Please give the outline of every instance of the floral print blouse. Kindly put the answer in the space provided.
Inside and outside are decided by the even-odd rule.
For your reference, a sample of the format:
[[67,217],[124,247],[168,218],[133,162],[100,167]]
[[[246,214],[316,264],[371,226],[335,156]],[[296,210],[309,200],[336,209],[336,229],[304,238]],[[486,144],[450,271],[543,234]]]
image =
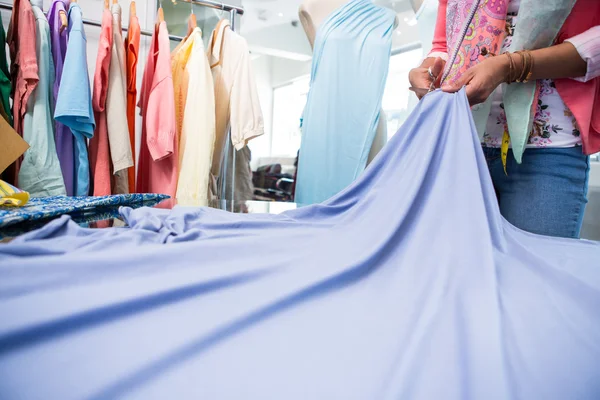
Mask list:
[[[575,118],[561,98],[552,80],[546,79],[540,81],[540,88],[537,112],[535,113],[533,128],[528,141],[527,148],[562,147],[572,147],[581,145],[580,133]],[[493,98],[492,107],[483,139],[483,145],[490,147],[500,147],[504,130],[506,125],[506,117],[502,100],[502,85],[492,94]],[[502,48],[502,52],[506,51],[511,44],[518,17],[516,12],[510,12],[507,17],[507,34]]]

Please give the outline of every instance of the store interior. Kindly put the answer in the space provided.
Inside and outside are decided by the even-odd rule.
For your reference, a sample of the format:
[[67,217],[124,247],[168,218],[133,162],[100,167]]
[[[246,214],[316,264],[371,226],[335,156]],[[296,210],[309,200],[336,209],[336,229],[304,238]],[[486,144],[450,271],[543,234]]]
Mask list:
[[[404,400],[525,399],[530,400],[599,399],[600,385],[600,152],[596,119],[600,83],[600,35],[600,4],[589,1],[552,0],[538,10],[534,0],[199,0],[0,0],[1,38],[7,45],[0,57],[0,399],[400,399]],[[559,26],[583,32],[543,44]],[[489,87],[476,81],[483,76],[497,82],[483,102],[474,94]],[[527,39],[521,20],[547,35]],[[494,147],[488,143],[490,129],[498,133]]]

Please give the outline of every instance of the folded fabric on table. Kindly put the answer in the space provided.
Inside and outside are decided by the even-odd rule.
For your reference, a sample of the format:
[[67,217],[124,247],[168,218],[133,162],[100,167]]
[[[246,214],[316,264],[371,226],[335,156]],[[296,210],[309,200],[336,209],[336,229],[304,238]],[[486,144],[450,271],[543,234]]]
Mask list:
[[33,198],[24,206],[18,208],[6,206],[0,206],[0,228],[2,228],[27,221],[34,221],[56,217],[65,214],[69,214],[77,212],[88,211],[101,207],[129,206],[147,202],[159,202],[168,198],[170,196],[159,194],[124,194],[118,195],[95,197],[82,196],[78,197],[60,196],[56,196],[41,198]]
[[277,215],[239,215],[211,209],[177,208],[171,211],[145,208],[121,211],[130,228],[97,230],[81,228],[65,216],[0,248],[0,397],[26,399],[352,399],[459,400],[466,399],[597,400],[600,396],[600,243],[535,236],[516,229],[501,217],[464,91],[454,95],[437,91],[425,96],[400,130],[356,183],[326,202]]

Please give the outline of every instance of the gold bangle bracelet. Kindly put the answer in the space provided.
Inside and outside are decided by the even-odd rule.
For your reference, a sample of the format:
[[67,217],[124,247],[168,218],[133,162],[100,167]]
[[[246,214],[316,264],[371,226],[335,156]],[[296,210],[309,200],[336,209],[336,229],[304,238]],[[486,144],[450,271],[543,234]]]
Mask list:
[[514,73],[515,65],[514,67],[514,62],[511,56],[510,52],[507,52],[505,53],[509,61],[509,70],[508,74],[506,78],[506,83],[508,84],[512,83],[512,77]]
[[[521,72],[525,66],[525,58],[523,54],[519,51],[513,53],[519,55],[521,63]],[[522,73],[523,72],[519,73],[518,70],[516,76],[514,76],[513,81],[516,82],[520,82],[520,77]]]
[[534,60],[533,56],[530,51],[527,51],[528,55],[529,55],[530,61],[529,70],[524,82],[529,82],[533,73],[534,64]]

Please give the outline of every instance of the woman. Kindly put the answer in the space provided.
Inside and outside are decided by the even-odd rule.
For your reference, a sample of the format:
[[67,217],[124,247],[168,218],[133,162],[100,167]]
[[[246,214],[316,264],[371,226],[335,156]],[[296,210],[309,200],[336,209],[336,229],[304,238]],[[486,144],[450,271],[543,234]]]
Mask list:
[[[600,151],[600,1],[592,0],[440,0],[432,50],[420,67],[411,70],[409,77],[412,86],[416,88],[440,87],[447,92],[455,92],[466,85],[466,93],[473,108],[474,120],[482,139],[482,143],[503,216],[516,227],[538,234],[574,238],[579,238],[586,202],[589,168],[589,155]],[[503,142],[511,147],[503,161],[501,149]]]

